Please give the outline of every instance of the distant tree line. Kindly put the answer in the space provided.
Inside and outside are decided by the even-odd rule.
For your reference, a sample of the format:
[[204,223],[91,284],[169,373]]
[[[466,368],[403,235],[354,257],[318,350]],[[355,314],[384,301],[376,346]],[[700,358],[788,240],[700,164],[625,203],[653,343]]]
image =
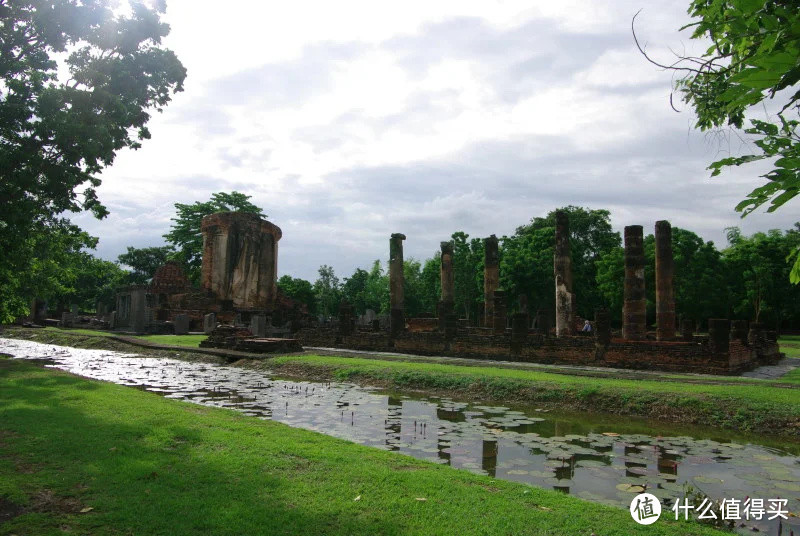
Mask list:
[[[193,284],[198,283],[203,241],[198,227],[203,216],[222,210],[243,210],[264,216],[263,211],[249,202],[249,196],[234,192],[213,194],[211,200],[190,205],[176,204],[176,215],[165,246],[140,248],[131,247],[114,262],[101,260],[87,252],[97,240],[67,223],[27,242],[24,247],[35,261],[20,282],[15,310],[6,307],[4,321],[26,313],[33,297],[46,298],[53,309],[65,309],[74,303],[84,310],[93,310],[97,302],[112,304],[115,289],[126,284],[147,284],[157,268],[169,260],[181,263]],[[689,230],[673,227],[676,313],[702,323],[711,317],[737,318],[763,322],[775,328],[800,328],[800,286],[790,284],[787,255],[800,246],[800,222],[790,230],[777,230],[745,236],[737,227],[727,229],[727,246],[721,250]],[[609,307],[615,325],[621,324],[624,268],[621,236],[611,228],[610,211],[570,206],[562,208],[569,216],[574,286],[578,316],[592,318],[597,307]],[[554,310],[553,262],[555,210],[516,229],[513,235],[500,238],[500,287],[507,292],[509,312],[519,310],[518,296],[526,296],[530,313]],[[325,317],[336,316],[341,300],[347,300],[359,315],[370,309],[381,315],[389,311],[388,266],[376,259],[368,269],[358,268],[348,277],[340,278],[331,266],[322,265],[314,282],[284,274],[277,283],[284,295],[305,304],[311,313]],[[484,240],[459,231],[450,235],[454,245],[455,306],[459,316],[476,321],[483,311]],[[411,316],[435,312],[440,295],[440,251],[423,261],[408,257],[404,263],[406,315]],[[645,235],[648,322],[655,323],[654,238],[652,234]]]
[[[737,227],[727,228],[727,246],[721,250],[691,231],[673,226],[674,284],[677,313],[702,324],[709,318],[736,318],[763,322],[776,329],[800,327],[800,287],[790,283],[787,256],[800,245],[800,222],[785,232],[777,230],[745,236]],[[592,319],[596,308],[609,307],[614,325],[621,325],[624,275],[624,251],[620,234],[612,229],[609,211],[570,206],[561,209],[569,214],[571,254],[578,316]],[[526,295],[529,312],[555,311],[553,270],[555,210],[543,217],[537,217],[500,240],[500,287],[507,292],[508,311],[519,311],[519,296]],[[335,316],[341,300],[346,299],[360,315],[368,309],[387,315],[389,309],[388,269],[377,259],[368,271],[358,267],[351,276],[340,280],[329,265],[320,267],[318,280],[311,282],[285,275],[277,283],[285,294],[306,304],[312,312],[324,316]],[[479,319],[483,309],[484,241],[460,231],[453,233],[456,310],[462,318]],[[425,261],[408,258],[404,263],[406,315],[412,316],[435,311],[440,294],[440,255],[438,251]],[[645,236],[647,307],[648,323],[655,324],[655,241],[652,233]]]

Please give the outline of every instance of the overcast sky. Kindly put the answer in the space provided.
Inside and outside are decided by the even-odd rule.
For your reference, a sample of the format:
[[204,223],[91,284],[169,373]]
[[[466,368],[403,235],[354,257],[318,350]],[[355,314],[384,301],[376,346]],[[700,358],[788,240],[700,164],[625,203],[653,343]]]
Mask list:
[[176,204],[207,200],[213,192],[236,190],[248,194],[282,230],[278,273],[315,280],[320,264],[330,264],[341,278],[388,255],[389,235],[397,231],[406,234],[405,256],[423,260],[433,255],[441,241],[460,229],[475,237],[509,234],[532,218],[569,204],[611,210],[614,228],[640,223],[650,233],[657,219],[666,219],[724,247],[724,227],[740,224],[746,233],[773,228],[789,229],[797,218],[797,199],[774,214],[758,213],[741,220],[732,207],[757,185],[765,168],[745,167],[710,179],[706,166],[717,158],[746,149],[738,139],[730,143],[713,135],[694,132],[691,111],[674,112],[668,102],[673,75],[647,63],[637,51],[630,32],[631,18],[641,7],[636,33],[654,56],[669,61],[672,50],[697,50],[698,46],[676,30],[687,22],[687,1],[561,0],[350,2],[297,1],[281,2],[169,0],[166,19],[173,29],[165,45],[174,50],[188,70],[184,92],[150,122],[151,137],[140,150],[123,152],[103,175],[99,194],[112,214],[101,222],[84,215],[72,219],[100,239],[98,255],[112,261],[129,246],[161,246]]

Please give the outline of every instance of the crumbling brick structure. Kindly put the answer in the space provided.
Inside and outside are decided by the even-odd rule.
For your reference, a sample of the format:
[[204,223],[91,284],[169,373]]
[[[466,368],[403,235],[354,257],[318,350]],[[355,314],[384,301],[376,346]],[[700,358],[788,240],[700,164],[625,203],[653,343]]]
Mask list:
[[556,337],[571,336],[575,330],[575,296],[573,292],[573,282],[571,256],[569,237],[569,223],[567,213],[558,210],[555,215],[555,240],[554,263],[555,295],[556,321]]
[[499,286],[499,251],[497,236],[493,234],[484,240],[484,321],[483,326],[492,328],[494,319],[494,294]]
[[391,234],[390,241],[389,276],[390,306],[390,329],[392,336],[399,335],[405,328],[404,299],[404,281],[403,242],[406,238],[404,234],[399,233]]
[[209,295],[223,301],[230,300],[235,308],[242,310],[270,310],[274,308],[277,295],[277,274],[278,242],[282,236],[280,228],[254,214],[238,212],[222,212],[204,217],[202,221],[203,251],[201,286]]
[[656,296],[656,321],[657,325],[656,334],[657,340],[671,340],[675,339],[676,329],[675,304],[673,288],[674,268],[672,244],[672,231],[670,222],[661,220],[655,223],[655,274]]
[[638,225],[625,226],[624,233],[624,242],[625,246],[624,259],[625,268],[623,318],[623,338],[630,340],[645,340],[647,328],[646,317],[645,270],[645,260],[643,244],[643,227]]
[[630,226],[625,228],[625,306],[622,338],[612,338],[610,313],[605,307],[595,310],[593,332],[576,333],[568,222],[564,213],[556,216],[556,245],[554,259],[556,287],[558,338],[550,338],[548,322],[545,328],[530,329],[526,303],[520,306],[520,312],[512,315],[511,330],[507,329],[506,295],[498,287],[497,241],[494,235],[485,240],[486,250],[484,280],[485,309],[481,327],[471,327],[441,306],[452,297],[452,244],[443,242],[441,271],[442,293],[437,318],[430,314],[406,320],[403,312],[402,245],[405,235],[393,234],[390,243],[390,289],[392,313],[391,330],[384,331],[354,326],[345,329],[333,327],[307,328],[297,331],[296,336],[303,345],[374,351],[384,351],[390,347],[401,353],[639,369],[720,374],[735,374],[762,364],[773,364],[780,356],[774,334],[765,332],[762,326],[745,322],[720,319],[709,319],[709,336],[693,335],[694,323],[686,321],[681,324],[682,340],[675,340],[675,323],[671,235],[669,222],[658,222],[656,226],[659,329],[659,340],[648,334],[645,313],[643,230],[641,226]]

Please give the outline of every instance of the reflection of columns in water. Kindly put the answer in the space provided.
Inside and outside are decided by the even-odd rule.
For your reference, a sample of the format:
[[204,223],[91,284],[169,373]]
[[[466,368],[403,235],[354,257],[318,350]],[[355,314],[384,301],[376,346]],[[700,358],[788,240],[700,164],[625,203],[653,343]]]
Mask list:
[[483,440],[482,445],[482,451],[481,468],[491,477],[496,477],[496,470],[498,450],[498,445],[496,440]]
[[[386,439],[386,443],[390,450],[397,450],[397,446],[392,444],[391,440],[398,440],[401,436],[402,401],[398,398],[389,396],[387,400]],[[392,417],[393,409],[395,415]]]
[[449,452],[445,451],[452,447],[449,442],[439,436],[437,430],[437,441],[438,457],[441,459],[446,460],[448,465],[450,465],[451,456]]

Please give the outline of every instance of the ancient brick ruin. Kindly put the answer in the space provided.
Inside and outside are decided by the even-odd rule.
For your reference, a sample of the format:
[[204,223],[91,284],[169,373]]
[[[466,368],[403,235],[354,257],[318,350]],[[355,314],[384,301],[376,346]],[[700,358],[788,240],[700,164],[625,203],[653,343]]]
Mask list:
[[694,335],[694,322],[682,321],[681,335],[677,338],[673,281],[674,275],[670,223],[665,221],[656,222],[656,331],[649,332],[646,318],[645,265],[642,226],[625,227],[625,266],[623,319],[621,336],[613,336],[608,308],[595,310],[592,332],[577,331],[568,220],[564,212],[556,215],[554,264],[555,288],[555,329],[551,331],[548,313],[540,313],[533,329],[526,302],[509,318],[506,310],[508,298],[499,285],[497,238],[493,235],[485,239],[484,314],[479,328],[453,315],[453,251],[451,242],[441,243],[441,293],[437,317],[405,318],[403,307],[402,276],[403,234],[393,234],[390,240],[391,327],[384,330],[375,325],[360,328],[352,323],[352,307],[343,308],[338,326],[305,327],[295,334],[304,346],[379,351],[391,350],[403,353],[532,362],[719,374],[735,374],[763,364],[771,364],[780,359],[775,332],[767,332],[762,325],[739,320],[709,319],[709,335]]
[[[300,327],[301,319],[309,317],[306,308],[282,295],[277,290],[277,272],[278,242],[282,235],[280,228],[254,214],[225,212],[207,216],[201,221],[204,241],[200,289],[192,287],[178,263],[169,262],[157,270],[150,284],[125,287],[118,290],[116,298],[116,309],[109,317],[111,329],[141,333],[185,333],[191,331],[212,332],[217,326],[236,325],[242,328],[237,333],[249,333],[249,337],[265,341],[271,337],[284,337]],[[284,344],[262,342],[261,346],[288,347]],[[213,340],[230,340],[228,336]]]
[[209,294],[223,301],[230,301],[235,309],[242,310],[270,311],[273,307],[277,296],[277,274],[278,242],[282,235],[280,228],[254,214],[223,212],[204,217],[202,221],[203,248],[201,286]]
[[[695,322],[684,318],[677,327],[673,282],[674,272],[671,225],[666,221],[655,222],[655,265],[656,329],[649,332],[646,315],[645,262],[642,226],[634,225],[624,229],[624,302],[621,334],[612,334],[609,310],[602,308],[595,311],[592,332],[580,332],[573,281],[568,214],[558,211],[555,218],[554,252],[555,312],[540,311],[531,319],[524,296],[517,300],[499,288],[499,243],[495,234],[484,239],[484,305],[479,327],[455,315],[454,252],[453,242],[441,242],[441,293],[436,312],[407,319],[404,304],[403,246],[406,235],[393,233],[389,241],[389,280],[390,310],[386,323],[377,319],[358,324],[352,305],[342,302],[337,322],[318,324],[276,289],[279,228],[251,214],[221,213],[205,217],[202,226],[204,242],[201,289],[193,289],[177,264],[169,263],[159,269],[150,284],[120,290],[112,320],[115,328],[139,332],[185,332],[191,329],[211,333],[204,346],[264,352],[277,348],[297,350],[300,346],[290,341],[291,333],[305,346],[521,361],[722,374],[732,374],[780,359],[775,333],[766,331],[762,325],[739,320],[709,319],[709,335],[695,335]],[[507,308],[511,302],[519,302],[518,311],[509,315]]]

